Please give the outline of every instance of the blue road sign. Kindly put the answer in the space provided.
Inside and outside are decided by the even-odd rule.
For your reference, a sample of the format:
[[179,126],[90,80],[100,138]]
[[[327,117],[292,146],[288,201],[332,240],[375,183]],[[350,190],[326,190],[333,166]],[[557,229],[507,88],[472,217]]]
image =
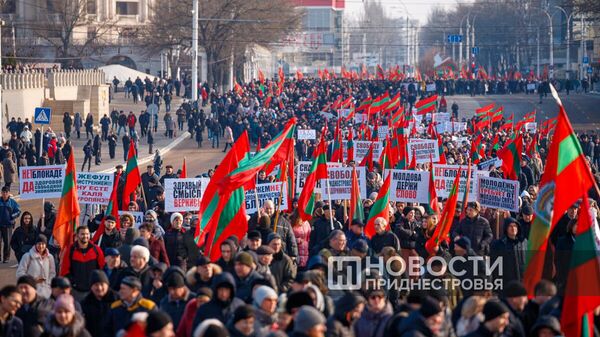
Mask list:
[[462,42],[462,35],[448,35],[447,38],[448,43],[458,43]]
[[587,73],[590,74],[594,73],[593,72],[593,71],[592,67],[588,67],[587,69]]
[[472,50],[472,54],[474,55],[478,55],[479,53],[479,47],[473,47]]
[[36,107],[34,113],[34,123],[39,124],[50,124],[51,116],[51,108],[47,107]]
[[583,58],[583,62],[584,64],[588,64],[589,62],[589,58],[588,56],[584,56]]

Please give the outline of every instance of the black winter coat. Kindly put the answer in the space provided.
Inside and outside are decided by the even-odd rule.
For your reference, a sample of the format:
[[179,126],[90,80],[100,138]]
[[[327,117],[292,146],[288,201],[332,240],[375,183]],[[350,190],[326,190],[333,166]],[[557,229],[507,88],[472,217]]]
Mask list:
[[470,239],[471,243],[471,247],[478,255],[487,255],[493,236],[488,220],[480,215],[472,219],[466,216],[462,221],[459,222],[454,230],[452,237],[460,236],[464,236]]
[[27,306],[23,306],[16,312],[16,316],[21,319],[24,328],[23,335],[25,337],[39,337],[43,332],[43,327],[46,319],[52,310],[53,305],[53,301],[36,296],[35,300]]
[[426,324],[424,316],[418,311],[414,311],[409,314],[409,316],[400,323],[398,330],[398,336],[407,337],[432,337],[434,336],[432,332]]
[[117,300],[117,294],[111,289],[109,289],[106,295],[100,300],[90,291],[81,302],[83,313],[86,319],[86,323],[85,327],[92,336],[93,337],[101,337],[105,334],[104,330],[107,324],[107,318],[109,314],[112,303]]

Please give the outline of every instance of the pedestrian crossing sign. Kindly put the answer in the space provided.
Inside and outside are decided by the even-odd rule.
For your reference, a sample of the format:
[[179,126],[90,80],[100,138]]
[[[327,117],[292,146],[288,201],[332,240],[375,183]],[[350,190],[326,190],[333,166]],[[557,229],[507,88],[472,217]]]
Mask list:
[[34,113],[34,123],[39,124],[50,124],[51,112],[51,108],[45,107],[36,107]]

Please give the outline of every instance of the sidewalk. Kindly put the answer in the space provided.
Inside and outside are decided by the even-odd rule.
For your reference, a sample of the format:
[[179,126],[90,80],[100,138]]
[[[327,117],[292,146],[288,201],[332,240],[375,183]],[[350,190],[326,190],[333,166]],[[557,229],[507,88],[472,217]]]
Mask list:
[[[187,121],[184,126],[184,131],[176,130],[175,136],[171,139],[165,136],[166,127],[163,118],[166,112],[163,104],[158,116],[159,120],[157,132],[153,134],[154,138],[153,151],[152,155],[148,153],[147,137],[140,138],[138,144],[138,165],[141,166],[151,163],[154,157],[154,151],[159,150],[164,159],[165,154],[191,135],[187,131]],[[114,172],[115,166],[121,164],[125,166],[123,146],[122,143],[123,131],[118,137],[114,160],[110,158],[109,153],[108,142],[102,142],[101,162],[100,165],[96,165],[93,157],[90,171],[94,172],[107,173]],[[123,98],[124,94],[120,91],[110,104],[109,112],[115,109],[118,111],[122,110],[127,114],[132,110],[138,119],[140,112],[146,108],[145,103],[133,104],[132,100]],[[83,148],[88,140],[85,136],[85,129],[82,127],[81,138],[77,139],[76,133],[72,131],[70,139],[73,147],[77,172],[81,170],[81,166],[84,160]],[[171,106],[171,114],[175,118],[175,112],[184,100],[179,97],[174,97]],[[17,182],[11,186],[11,190],[12,194],[18,197],[19,191],[19,183]],[[98,124],[100,120],[95,120],[95,132],[99,130]],[[139,121],[136,125],[136,133],[140,134]],[[145,172],[145,167],[141,167],[140,172]],[[180,169],[176,166],[175,170]]]

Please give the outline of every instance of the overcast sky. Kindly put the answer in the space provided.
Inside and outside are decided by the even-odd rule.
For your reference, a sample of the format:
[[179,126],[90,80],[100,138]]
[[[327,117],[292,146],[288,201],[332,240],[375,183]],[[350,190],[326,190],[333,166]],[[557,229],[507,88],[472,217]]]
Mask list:
[[[459,2],[472,2],[468,0],[403,0],[405,1],[397,0],[364,0],[367,1],[379,1],[382,5],[391,16],[396,17],[405,17],[405,7],[401,4],[405,5],[411,18],[419,20],[420,24],[425,24],[429,13],[432,8],[436,6],[442,6],[448,8],[452,8]],[[356,17],[361,13],[363,6],[363,0],[345,0],[347,14]]]

